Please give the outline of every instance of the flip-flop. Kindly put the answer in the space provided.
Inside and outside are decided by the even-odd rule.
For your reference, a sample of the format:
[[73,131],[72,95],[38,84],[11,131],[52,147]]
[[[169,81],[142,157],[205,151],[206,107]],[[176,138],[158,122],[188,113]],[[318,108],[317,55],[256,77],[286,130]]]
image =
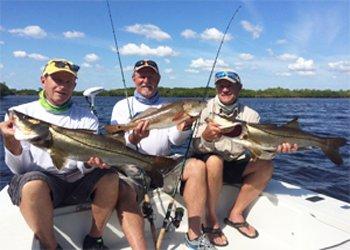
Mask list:
[[249,235],[240,229],[243,228],[248,228],[250,226],[248,222],[244,221],[245,222],[239,222],[237,223],[233,222],[227,218],[225,218],[224,221],[225,224],[232,227],[236,229],[243,235],[247,237],[252,239],[257,238],[259,234],[257,230],[255,228],[255,234],[253,235]]
[[202,232],[205,234],[209,234],[220,237],[223,236],[225,236],[226,240],[226,243],[222,244],[219,244],[215,242],[209,237],[209,239],[211,243],[212,244],[219,247],[223,247],[228,245],[228,241],[221,228],[204,227],[202,224]]

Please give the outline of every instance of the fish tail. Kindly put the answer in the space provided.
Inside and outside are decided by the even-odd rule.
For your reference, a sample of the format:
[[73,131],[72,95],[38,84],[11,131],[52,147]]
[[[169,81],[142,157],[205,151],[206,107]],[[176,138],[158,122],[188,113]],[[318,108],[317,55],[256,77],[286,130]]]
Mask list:
[[172,169],[173,168],[177,165],[178,161],[169,157],[156,156],[152,165],[153,165],[154,168],[158,170]]
[[105,131],[106,129],[107,133],[112,134],[119,133],[117,132],[125,131],[129,130],[129,126],[123,125],[105,125]]
[[334,163],[338,165],[341,165],[343,162],[343,160],[339,152],[339,148],[345,145],[346,143],[346,139],[344,138],[338,137],[340,138],[327,138],[326,141],[325,146],[324,144],[321,148],[325,155]]

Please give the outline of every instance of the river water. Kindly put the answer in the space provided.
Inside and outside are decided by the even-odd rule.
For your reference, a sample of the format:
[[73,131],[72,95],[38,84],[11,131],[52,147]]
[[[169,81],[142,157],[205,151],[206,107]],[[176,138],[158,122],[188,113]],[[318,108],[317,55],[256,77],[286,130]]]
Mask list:
[[[345,162],[340,166],[334,165],[319,149],[300,152],[289,154],[280,154],[274,159],[275,169],[273,178],[294,184],[310,190],[325,194],[344,201],[350,202],[350,99],[316,99],[302,98],[284,99],[278,98],[264,99],[242,98],[242,102],[259,112],[262,123],[273,123],[282,124],[296,117],[299,117],[299,123],[304,131],[311,132],[323,136],[340,136],[347,139],[347,144],[339,150]],[[101,123],[105,124],[109,122],[112,109],[114,104],[121,97],[102,97],[98,96],[96,99],[97,112]],[[34,100],[38,97],[35,96],[7,96],[0,100],[0,120],[2,121],[6,112],[9,107]],[[4,162],[4,156],[2,142],[0,140],[0,190],[6,185],[11,177],[11,174]],[[82,106],[88,106],[83,97],[74,97],[74,101]],[[185,147],[181,147],[173,149],[177,152],[185,152]]]

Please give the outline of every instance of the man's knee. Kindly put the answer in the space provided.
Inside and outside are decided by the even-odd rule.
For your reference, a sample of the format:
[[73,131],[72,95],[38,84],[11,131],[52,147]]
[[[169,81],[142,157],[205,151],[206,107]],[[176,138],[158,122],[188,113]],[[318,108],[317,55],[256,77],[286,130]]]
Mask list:
[[95,186],[95,189],[100,188],[100,189],[102,188],[106,191],[113,193],[116,195],[118,194],[119,186],[119,178],[117,174],[115,173],[108,173],[101,177]]
[[47,195],[50,195],[51,190],[50,190],[49,186],[46,181],[40,180],[33,180],[24,184],[21,191],[22,195],[22,198],[28,198],[26,197],[32,198],[41,196],[40,197]]
[[203,161],[195,159],[190,159],[192,160],[187,163],[189,164],[186,164],[183,176],[183,180],[186,181],[189,179],[205,179],[206,177],[206,165]]
[[259,164],[261,165],[258,167],[259,172],[259,176],[261,176],[261,180],[262,179],[266,181],[269,181],[272,177],[274,169],[274,166],[272,161],[263,161]]

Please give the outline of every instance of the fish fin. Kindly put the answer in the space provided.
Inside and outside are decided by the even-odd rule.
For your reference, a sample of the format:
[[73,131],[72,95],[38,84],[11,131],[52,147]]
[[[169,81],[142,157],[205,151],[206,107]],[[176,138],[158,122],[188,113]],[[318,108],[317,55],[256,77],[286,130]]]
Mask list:
[[155,156],[153,163],[154,164],[152,164],[155,169],[160,170],[171,169],[175,167],[177,165],[178,161],[169,157],[159,156]]
[[67,161],[67,155],[65,153],[60,150],[56,149],[50,149],[49,152],[50,155],[53,163],[55,167],[59,170],[61,170],[64,166]]
[[127,126],[122,124],[120,125],[105,125],[105,130],[110,134],[114,134],[119,133],[119,132],[128,130],[130,128]]
[[172,121],[175,121],[173,122],[178,121],[182,121],[185,116],[186,118],[187,114],[182,111],[179,112],[178,111],[172,119]]
[[298,121],[298,117],[293,118],[291,121],[290,121],[283,125],[283,127],[291,128],[296,129],[300,129],[300,126]]
[[343,160],[340,154],[339,153],[338,149],[346,144],[346,139],[344,138],[329,138],[327,139],[326,140],[326,146],[321,147],[322,150],[327,157],[334,163],[338,165],[341,165],[343,162]]
[[162,174],[158,171],[156,170],[152,170],[150,171],[146,171],[149,176],[151,179],[151,188],[159,188],[163,187],[164,183],[164,179]]
[[251,157],[253,161],[254,161],[259,158],[262,154],[262,151],[254,147],[248,147],[248,149],[251,153],[252,155]]
[[125,145],[126,143],[124,135],[125,134],[124,131],[121,131],[115,134],[108,134],[104,136],[120,142],[124,144]]
[[134,121],[136,120],[141,119],[159,110],[156,108],[149,108],[147,109],[133,117],[134,118],[130,121]]

